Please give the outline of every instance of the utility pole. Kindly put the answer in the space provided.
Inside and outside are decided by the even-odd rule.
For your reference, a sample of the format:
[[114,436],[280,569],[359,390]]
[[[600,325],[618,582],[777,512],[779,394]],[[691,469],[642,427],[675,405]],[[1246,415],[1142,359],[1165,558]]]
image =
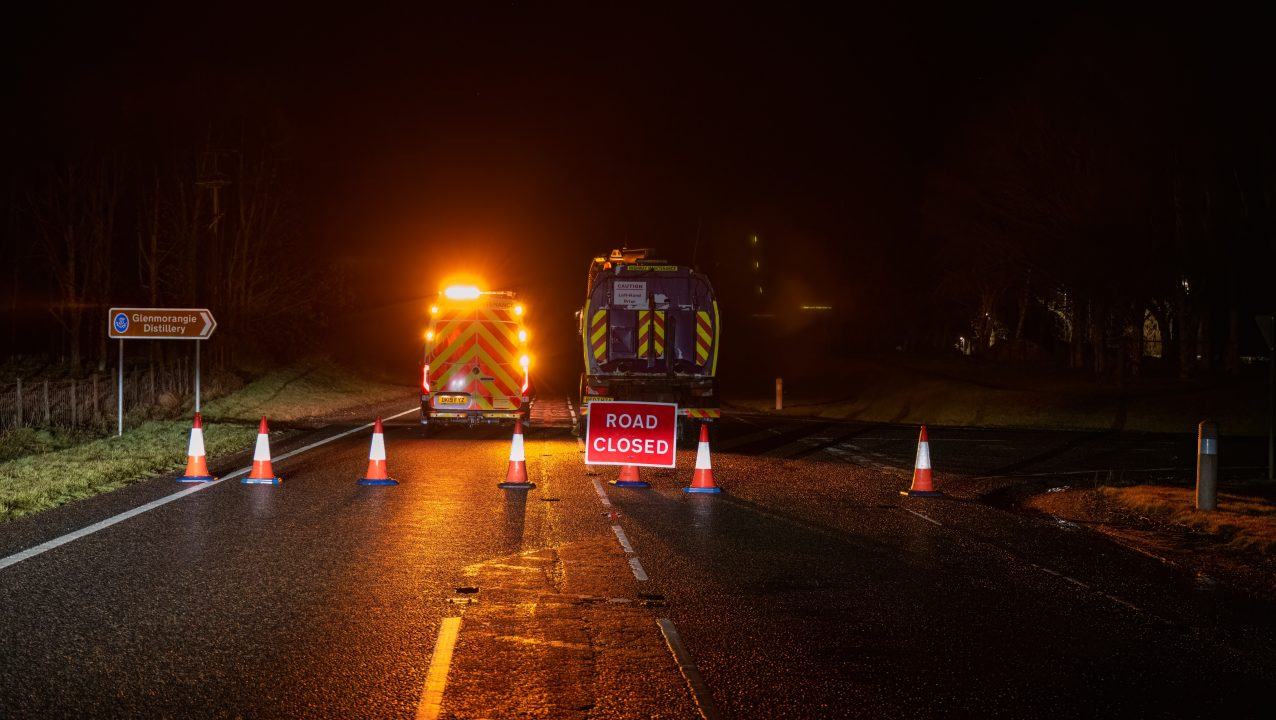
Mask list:
[[[218,167],[218,158],[223,154],[227,154],[231,151],[210,148],[205,151],[203,167],[196,182],[197,186],[210,191],[212,202],[212,216],[209,228],[213,242],[213,251],[210,255],[218,265],[211,267],[211,290],[216,288],[218,283],[228,284],[225,269],[219,266],[226,247],[222,240],[222,222],[223,216],[220,206],[220,190],[230,182]],[[198,411],[200,396],[199,377],[200,355],[200,342],[196,340],[195,347],[196,380],[195,395],[195,406]],[[209,292],[208,302],[216,306],[226,307],[225,297],[221,293]],[[224,367],[224,362],[218,366]]]

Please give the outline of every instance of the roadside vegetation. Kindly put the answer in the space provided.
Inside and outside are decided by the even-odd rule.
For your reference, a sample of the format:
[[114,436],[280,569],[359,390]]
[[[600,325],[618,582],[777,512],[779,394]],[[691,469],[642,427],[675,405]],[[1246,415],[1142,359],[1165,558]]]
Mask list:
[[1143,485],[1128,487],[1099,487],[1099,492],[1116,503],[1135,512],[1157,517],[1196,531],[1213,535],[1236,549],[1251,550],[1270,555],[1276,553],[1276,504],[1270,498],[1226,492],[1218,494],[1218,510],[1206,512],[1195,510],[1193,490],[1189,488]]
[[[27,515],[183,468],[190,426],[189,407],[156,405],[132,410],[123,436],[115,437],[110,428],[16,427],[0,433],[0,522]],[[229,374],[209,382],[212,399],[204,404],[206,450],[211,461],[251,449],[258,419],[263,415],[283,425],[370,412],[370,408],[401,398],[406,408],[413,398],[411,388],[354,376],[338,365],[325,361],[309,361],[266,373],[245,383]]]
[[[831,361],[819,372],[807,371],[784,378],[784,414],[838,419],[956,426],[1088,430],[1129,430],[1155,432],[1194,433],[1199,420],[1211,417],[1228,435],[1260,435],[1266,432],[1263,379],[1239,377],[1208,380],[1142,379],[1124,384],[1098,384],[1086,375],[1045,367],[980,365],[957,359],[925,361],[886,357]],[[756,412],[774,412],[773,379],[757,378],[752,387],[741,387],[738,382],[723,391],[728,404]]]
[[[103,438],[53,450],[51,445],[38,445],[36,453],[0,462],[0,521],[10,520],[118,488],[138,480],[176,471],[184,467],[190,422],[175,421],[149,421],[119,437]],[[257,428],[244,424],[206,423],[204,431],[206,450],[211,459],[233,454],[250,448]]]
[[293,422],[325,417],[353,408],[364,408],[402,398],[405,409],[414,399],[413,389],[407,386],[391,384],[355,375],[330,362],[315,361],[298,364],[264,374],[236,391],[207,403],[204,407],[204,416],[214,420],[254,421],[265,415],[270,421]]

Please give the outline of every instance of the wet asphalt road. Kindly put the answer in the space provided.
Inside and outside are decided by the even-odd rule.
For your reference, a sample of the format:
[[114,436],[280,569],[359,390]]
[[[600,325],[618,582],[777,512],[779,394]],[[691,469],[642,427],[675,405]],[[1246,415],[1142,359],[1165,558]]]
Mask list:
[[[932,454],[946,499],[904,499],[916,428],[737,415],[714,428],[714,470],[727,495],[686,496],[694,452],[682,452],[678,471],[643,471],[651,490],[621,490],[605,485],[613,470],[584,468],[565,400],[544,400],[526,447],[534,491],[501,491],[509,442],[502,430],[450,431],[425,439],[409,416],[388,427],[389,466],[402,485],[389,489],[355,486],[366,461],[367,435],[361,432],[275,464],[286,483],[277,489],[224,482],[0,570],[0,717],[412,717],[431,707],[430,674],[444,618],[461,618],[440,699],[439,717],[684,718],[706,713],[723,717],[1256,717],[1275,710],[1276,630],[1272,604],[1244,598],[1085,531],[981,502],[991,490],[1030,482],[1075,483],[1100,472],[1181,476],[1192,460],[1192,437],[933,429]],[[0,558],[180,489],[161,478],[0,527]],[[1223,464],[1241,468],[1261,462],[1261,445],[1234,440]],[[682,638],[682,672],[658,622]],[[276,447],[276,454],[324,435],[317,433]]]

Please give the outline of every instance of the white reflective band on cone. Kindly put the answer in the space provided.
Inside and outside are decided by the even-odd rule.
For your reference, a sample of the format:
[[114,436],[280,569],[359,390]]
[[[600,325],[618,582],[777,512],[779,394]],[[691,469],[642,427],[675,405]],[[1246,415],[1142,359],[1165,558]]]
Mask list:
[[1213,438],[1202,438],[1200,445],[1200,454],[1207,455],[1217,455],[1217,440]]
[[510,461],[525,461],[525,456],[523,438],[522,434],[514,434],[511,446]]
[[710,462],[710,452],[708,443],[702,442],[698,446],[695,469],[711,469]]
[[928,442],[920,442],[918,448],[915,467],[918,469],[930,469],[931,465]]
[[202,429],[198,428],[193,428],[190,437],[188,449],[188,456],[201,456],[205,455],[205,451],[202,433]]
[[386,455],[383,433],[374,433],[372,439],[369,458],[371,460],[386,460]]
[[260,432],[257,437],[255,449],[253,457],[254,461],[264,461],[270,459],[270,455],[268,439],[268,435]]

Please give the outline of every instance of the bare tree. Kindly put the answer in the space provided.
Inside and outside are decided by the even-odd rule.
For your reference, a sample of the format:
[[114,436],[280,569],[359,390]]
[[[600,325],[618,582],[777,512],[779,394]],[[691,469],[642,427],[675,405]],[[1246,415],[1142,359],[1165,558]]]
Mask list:
[[51,309],[65,330],[69,346],[69,363],[77,372],[82,362],[83,320],[87,310],[100,307],[107,302],[110,289],[113,241],[121,184],[117,164],[108,159],[84,164],[70,163],[48,172],[27,201],[34,229],[57,287],[59,298]]

